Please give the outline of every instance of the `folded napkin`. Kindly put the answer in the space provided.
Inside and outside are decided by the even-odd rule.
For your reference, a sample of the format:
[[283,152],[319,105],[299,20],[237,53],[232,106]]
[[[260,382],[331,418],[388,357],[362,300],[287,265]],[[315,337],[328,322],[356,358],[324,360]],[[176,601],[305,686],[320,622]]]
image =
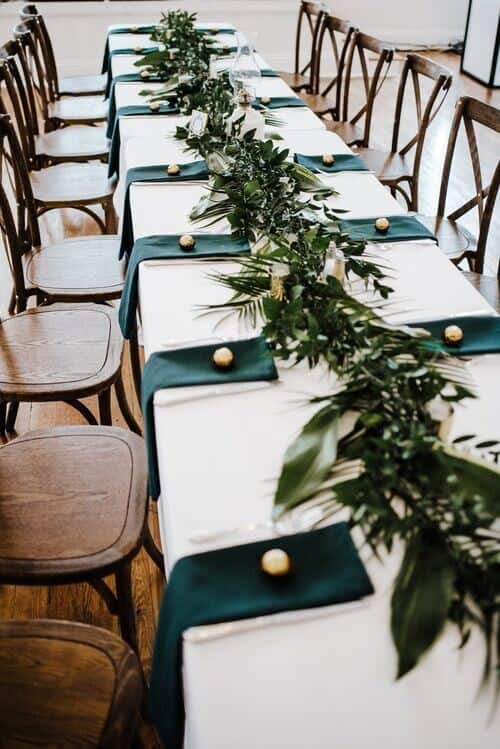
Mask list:
[[261,77],[279,77],[279,72],[278,74],[275,70],[268,68],[261,68],[260,73]]
[[[154,114],[161,110],[151,110],[149,104],[132,105],[121,107],[117,110],[114,92],[115,84],[124,81],[128,80],[128,82],[135,81],[142,82],[147,90],[148,83],[157,82],[164,82],[165,78],[157,76],[151,76],[145,80],[136,74],[129,74],[125,76],[119,76],[113,80],[110,91],[107,130],[106,134],[108,138],[112,137],[118,114],[122,116],[137,114]],[[176,97],[172,97],[167,104],[161,104],[160,107],[172,108],[177,106]]]
[[180,165],[180,173],[177,175],[170,175],[167,173],[168,165],[161,165],[131,168],[127,171],[125,185],[123,216],[121,240],[119,257],[122,258],[125,254],[129,256],[133,245],[133,229],[132,218],[130,209],[129,190],[131,184],[139,182],[171,182],[197,180],[207,179],[209,174],[205,160],[199,160],[189,163]]
[[262,102],[262,97],[257,97],[252,105],[256,109],[275,109],[287,107],[305,107],[307,106],[303,100],[296,96],[291,96],[289,97],[270,97],[270,101],[264,104]]
[[109,36],[117,34],[151,34],[156,30],[156,25],[140,25],[142,26],[133,27],[129,26],[116,28],[109,31],[106,39],[102,65],[101,73],[105,73],[108,71],[110,54],[109,43]]
[[335,173],[349,171],[367,171],[368,167],[359,156],[352,154],[334,154],[334,163],[330,165],[324,165],[322,156],[311,156],[295,153],[295,161],[299,164],[307,168],[314,173],[322,172],[329,173]]
[[[120,107],[116,113],[114,126],[112,132],[110,149],[108,161],[108,177],[112,177],[115,173],[119,177],[119,164],[121,144],[120,125],[120,118],[128,116],[173,115],[179,113],[179,109],[175,101],[170,104],[161,104],[158,109],[152,110],[146,105],[131,105],[124,107]],[[108,131],[109,129],[109,121],[108,123]]]
[[[135,48],[128,48],[115,50],[109,53],[111,58],[115,55],[128,55],[143,56],[153,52],[158,51],[158,47],[145,47],[138,50]],[[105,98],[109,98],[109,94],[112,83],[112,67],[110,63],[107,71],[107,75],[105,91]]]
[[[470,316],[464,316],[419,323],[412,323],[409,327],[422,328],[430,332],[435,340],[429,342],[429,346],[437,350],[441,350],[455,356],[466,356],[500,352],[500,317]],[[464,335],[462,341],[455,345],[447,345],[443,340],[443,334],[446,327],[451,325],[456,325],[462,329]]]
[[348,233],[352,239],[357,239],[381,243],[427,239],[437,241],[433,233],[413,216],[406,216],[397,216],[387,217],[390,223],[389,229],[385,232],[380,232],[375,229],[375,218],[369,218],[346,220],[340,221],[340,226],[341,230]]
[[203,385],[217,385],[231,383],[276,380],[278,376],[274,361],[264,337],[257,337],[252,339],[233,341],[229,345],[235,357],[233,367],[226,369],[216,368],[212,360],[213,353],[222,344],[213,344],[195,347],[178,349],[153,353],[147,361],[143,371],[141,396],[145,438],[148,458],[149,490],[152,498],[157,499],[160,493],[160,485],[157,458],[153,400],[156,391],[167,388]]
[[[181,558],[173,567],[162,601],[155,643],[150,686],[150,698],[152,719],[165,746],[171,749],[182,749],[185,718],[182,677],[183,633],[191,627],[236,621],[290,611],[310,609],[357,601],[373,593],[374,589],[352,541],[347,523],[341,522],[322,529],[211,551]],[[261,570],[260,561],[264,552],[277,547],[284,550],[292,561],[292,572],[284,577],[271,577]]]
[[196,31],[199,33],[215,35],[221,33],[233,35],[237,34],[236,33],[236,29],[232,27],[222,26],[218,26],[217,28],[203,27],[196,27]]
[[128,339],[135,330],[138,288],[138,271],[140,263],[147,260],[192,259],[212,258],[233,256],[250,253],[250,246],[246,240],[233,240],[230,235],[194,235],[196,242],[195,246],[189,250],[183,250],[179,245],[180,235],[157,235],[138,239],[135,243],[130,256],[125,283],[120,303],[119,314],[119,322],[124,337]]

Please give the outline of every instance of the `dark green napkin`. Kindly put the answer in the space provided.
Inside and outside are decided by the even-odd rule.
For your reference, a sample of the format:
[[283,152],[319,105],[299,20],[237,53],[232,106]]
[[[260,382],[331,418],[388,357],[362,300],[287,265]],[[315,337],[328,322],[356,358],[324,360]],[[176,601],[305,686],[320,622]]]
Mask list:
[[[207,552],[181,558],[173,567],[163,598],[155,642],[150,688],[151,716],[163,743],[170,749],[183,749],[185,717],[182,676],[183,634],[190,627],[235,621],[290,611],[310,609],[357,601],[373,593],[374,589],[351,538],[347,522],[340,522],[321,529]],[[260,570],[260,559],[265,552],[277,546],[288,553],[294,566],[290,575],[283,577],[270,577]]]
[[125,255],[129,256],[133,246],[133,227],[130,206],[129,193],[130,185],[135,182],[174,182],[207,179],[209,174],[205,160],[199,160],[186,164],[180,165],[182,171],[177,175],[168,175],[167,171],[168,165],[159,165],[153,166],[132,168],[127,171],[125,185],[122,229],[119,258],[121,258]]
[[[468,316],[464,317],[457,317],[419,323],[412,323],[410,327],[427,329],[436,340],[428,343],[431,348],[444,351],[451,355],[466,356],[500,352],[500,317]],[[442,338],[445,328],[451,325],[457,325],[462,329],[464,336],[461,342],[457,345],[446,345]]]
[[218,369],[213,365],[212,356],[215,350],[220,347],[221,343],[152,353],[147,362],[143,371],[141,396],[145,439],[148,458],[149,484],[150,497],[157,499],[161,491],[158,470],[153,401],[155,392],[167,388],[231,383],[276,380],[278,376],[272,355],[264,338],[260,336],[252,339],[234,341],[229,344],[235,358],[233,366],[227,369]]
[[108,71],[110,55],[109,42],[109,37],[110,35],[130,33],[139,34],[152,34],[158,26],[154,25],[142,25],[137,27],[132,32],[132,27],[121,27],[111,30],[108,34],[106,38],[105,46],[101,71],[101,73],[105,73]]
[[189,250],[183,250],[179,245],[179,235],[159,235],[140,238],[134,244],[128,265],[126,278],[119,309],[119,322],[124,337],[128,339],[135,330],[136,326],[137,292],[138,282],[138,270],[140,263],[146,260],[161,259],[190,259],[211,258],[232,256],[250,253],[250,248],[248,243],[245,239],[235,240],[229,235],[194,235],[196,242],[195,247]]
[[335,173],[349,171],[367,171],[368,167],[359,156],[352,154],[334,154],[334,163],[331,165],[326,165],[323,163],[322,156],[309,156],[295,153],[295,161],[299,164],[307,168],[314,173],[322,172]]
[[[145,47],[136,52],[135,48],[121,49],[110,52],[110,57],[117,55],[128,55],[143,56],[150,53],[157,51],[159,47]],[[109,94],[112,83],[112,67],[110,62],[108,67],[106,84],[105,91],[105,98],[109,98]]]
[[144,115],[144,116],[155,115],[171,115],[179,113],[179,109],[174,100],[171,105],[165,104],[161,104],[159,109],[153,111],[147,105],[131,105],[119,108],[116,114],[114,127],[112,133],[108,164],[108,177],[112,177],[116,173],[119,177],[119,163],[121,143],[120,128],[120,117]]
[[[118,114],[116,107],[114,91],[115,84],[124,80],[142,82],[147,90],[148,83],[157,82],[164,82],[165,78],[153,76],[147,79],[143,79],[136,74],[129,74],[126,76],[118,76],[112,83],[109,99],[109,105],[107,131],[106,136],[111,139]],[[131,105],[119,108],[120,116],[136,114],[153,114],[162,111],[158,110],[151,110],[149,104]],[[176,97],[172,96],[168,104],[162,104],[159,106],[168,108],[177,106],[176,101]]]
[[307,106],[301,98],[296,96],[292,96],[288,97],[270,97],[270,101],[266,104],[262,104],[261,97],[256,98],[252,105],[256,109],[270,109],[270,110],[287,107],[305,107]]
[[[138,82],[147,87],[150,83],[161,82],[165,82],[168,78],[164,76],[155,75],[151,75],[145,78],[141,76],[139,72],[135,73],[131,73],[119,75],[114,78],[109,74],[105,94],[105,99],[110,98],[114,101],[114,88],[117,83]],[[116,104],[110,102],[110,110],[112,106],[116,111]]]
[[375,219],[371,218],[344,220],[340,222],[340,226],[341,230],[347,232],[352,239],[358,239],[373,242],[393,242],[426,239],[437,241],[433,233],[419,221],[415,217],[403,215],[403,216],[392,216],[387,217],[390,223],[388,231],[384,233],[380,232],[375,229]]
[[235,35],[237,30],[231,27],[223,26],[219,26],[215,29],[204,27],[197,27],[196,30],[199,33],[214,35],[221,33]]
[[260,74],[261,72],[261,77],[279,77],[279,75],[275,70],[268,68],[264,68],[266,69],[261,69]]

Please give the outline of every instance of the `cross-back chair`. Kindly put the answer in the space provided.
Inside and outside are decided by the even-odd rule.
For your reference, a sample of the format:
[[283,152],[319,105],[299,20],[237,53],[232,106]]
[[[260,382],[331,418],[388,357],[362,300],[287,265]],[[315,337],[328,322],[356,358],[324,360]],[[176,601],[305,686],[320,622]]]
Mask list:
[[44,123],[44,127],[46,131],[70,125],[92,125],[106,121],[108,114],[108,104],[102,96],[86,97],[71,97],[60,99],[56,98],[51,81],[50,68],[43,53],[43,48],[40,38],[37,33],[38,23],[35,18],[28,18],[22,23],[17,25],[13,30],[14,38],[20,41],[28,64]]
[[[381,41],[358,30],[353,36],[352,42],[349,47],[344,67],[343,77],[338,84],[337,118],[338,122],[327,122],[327,128],[338,135],[349,145],[355,145],[368,146],[375,102],[389,74],[394,56],[394,49]],[[353,94],[352,90],[353,72],[355,64],[358,64],[361,72],[362,86],[362,103],[358,105],[354,114],[351,113]],[[373,65],[374,56],[376,60]]]
[[[301,93],[302,97],[313,111],[320,116],[328,114],[334,119],[339,119],[342,85],[347,57],[356,30],[349,21],[338,18],[330,14],[325,14],[322,20],[318,38],[313,70],[311,93]],[[329,62],[335,63],[335,72],[326,85],[322,89],[321,78],[322,63],[327,54]]]
[[[325,14],[322,3],[301,1],[297,19],[295,42],[295,60],[293,73],[279,71],[280,75],[294,91],[312,91],[317,42],[322,20]],[[306,63],[302,66],[302,51],[305,44],[304,38],[307,34],[308,54]]]
[[[367,165],[376,175],[381,182],[389,187],[393,195],[399,194],[404,198],[410,210],[418,211],[418,185],[423,149],[428,128],[437,115],[451,87],[452,76],[446,68],[424,57],[414,54],[408,54],[405,60],[399,82],[392,133],[392,143],[390,152],[373,149],[366,146],[360,147],[358,152]],[[403,144],[400,143],[403,108],[408,95],[410,84],[413,91],[417,122],[416,134]],[[422,90],[422,79],[434,82],[430,91],[426,97]],[[408,156],[414,149],[413,161]]]
[[[437,217],[419,216],[436,234],[441,249],[456,263],[466,258],[471,268],[478,273],[483,273],[485,255],[490,227],[494,213],[500,185],[500,160],[498,160],[489,183],[485,183],[482,171],[475,125],[479,125],[488,129],[491,135],[500,133],[500,109],[481,101],[468,96],[458,99],[449,137],[443,170],[439,196]],[[459,134],[462,128],[465,132],[473,174],[475,195],[449,213],[446,210],[450,180]],[[477,239],[464,227],[457,222],[473,209],[477,210],[479,230]]]
[[34,30],[38,38],[41,49],[45,59],[45,66],[49,76],[48,83],[54,100],[64,96],[88,96],[104,94],[106,79],[104,75],[79,75],[60,79],[58,75],[57,66],[54,50],[49,32],[43,16],[34,4],[28,4],[22,8],[20,15],[22,22],[33,19],[37,22]]
[[[103,424],[111,424],[111,389],[114,384],[119,405],[130,428],[137,433],[141,431],[128,407],[121,375],[121,361],[123,342],[113,309],[103,304],[75,305],[73,299],[92,299],[91,292],[86,297],[83,289],[77,287],[83,281],[74,278],[72,269],[67,267],[71,260],[70,249],[66,255],[64,245],[54,245],[46,250],[40,250],[40,236],[28,181],[25,161],[14,130],[6,114],[0,117],[0,229],[14,284],[14,302],[10,305],[20,310],[20,314],[0,322],[0,432],[14,430],[19,401],[63,401],[74,407],[92,424],[97,423],[93,413],[79,400],[90,395],[98,395],[100,419]],[[33,295],[42,303],[63,299],[67,302],[25,311],[28,298]],[[80,270],[84,264],[83,250],[73,255],[80,260]],[[97,262],[96,252],[88,263]],[[5,422],[7,403],[10,411]],[[68,279],[64,287],[64,272]],[[44,285],[36,283],[41,279],[45,281]],[[44,252],[48,262],[43,262]],[[71,289],[73,280],[76,288]]]
[[[103,163],[74,163],[79,157],[70,151],[63,154],[64,144],[59,143],[59,137],[54,132],[41,136],[37,134],[37,124],[33,116],[31,88],[23,78],[23,58],[19,40],[0,47],[0,112],[13,114],[17,132],[23,147],[31,173],[31,180],[37,215],[59,208],[73,208],[91,216],[103,233],[113,232],[116,227],[116,218],[112,200],[115,184],[114,180],[108,178],[107,165]],[[91,206],[102,206],[104,214],[104,222]],[[55,160],[56,166],[45,166]],[[67,128],[70,137],[72,128]],[[56,152],[59,148],[59,158]]]

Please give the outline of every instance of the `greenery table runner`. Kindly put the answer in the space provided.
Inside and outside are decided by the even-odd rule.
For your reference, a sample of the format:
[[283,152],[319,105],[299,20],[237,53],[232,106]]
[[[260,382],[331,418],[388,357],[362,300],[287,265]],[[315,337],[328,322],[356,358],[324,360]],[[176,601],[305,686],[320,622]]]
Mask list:
[[[460,356],[467,356],[500,352],[500,317],[464,316],[412,324],[411,327],[422,328],[428,331],[435,340],[430,346],[446,351],[449,355]],[[457,326],[462,330],[463,336],[461,341],[452,345],[446,345],[443,339],[444,332],[448,326]]]
[[138,271],[140,263],[146,260],[200,259],[230,257],[250,254],[250,248],[248,243],[245,239],[236,240],[229,235],[212,235],[194,234],[195,246],[188,250],[182,249],[179,244],[180,235],[159,235],[140,238],[135,242],[129,259],[124,289],[120,300],[119,321],[123,336],[129,339],[135,330],[138,289]]
[[264,337],[257,337],[251,339],[234,341],[229,344],[234,356],[234,364],[229,368],[224,369],[216,368],[212,359],[213,354],[220,344],[200,346],[153,353],[147,361],[143,372],[141,396],[145,438],[148,458],[149,488],[152,498],[157,499],[161,490],[158,470],[153,401],[155,392],[160,389],[201,385],[217,385],[230,383],[277,380],[278,376],[274,361]]
[[[170,749],[182,749],[185,717],[183,700],[182,667],[183,633],[191,627],[246,619],[284,612],[322,607],[359,600],[373,593],[373,587],[352,541],[347,523],[338,523],[310,533],[300,533],[269,540],[216,550],[182,558],[174,565],[162,602],[155,643],[150,688],[151,713],[164,745]],[[260,567],[262,554],[277,546],[288,554],[294,567],[291,573],[283,578],[266,575]]]
[[132,168],[127,171],[125,183],[124,201],[122,227],[119,257],[121,258],[125,255],[129,256],[134,243],[133,234],[133,227],[130,207],[129,192],[131,184],[139,182],[174,182],[196,180],[202,180],[208,178],[208,172],[206,162],[202,160],[180,165],[180,170],[178,174],[169,176],[168,171],[169,164],[162,165]]

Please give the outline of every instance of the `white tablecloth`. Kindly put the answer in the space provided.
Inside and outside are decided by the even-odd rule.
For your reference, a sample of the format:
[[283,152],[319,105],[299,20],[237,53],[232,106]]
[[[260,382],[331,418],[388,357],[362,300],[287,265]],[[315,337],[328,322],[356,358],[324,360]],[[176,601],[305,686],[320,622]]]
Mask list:
[[[457,632],[450,626],[421,664],[403,680],[395,683],[396,657],[389,626],[389,599],[399,556],[397,549],[383,565],[362,554],[377,592],[372,598],[357,604],[264,617],[254,620],[192,629],[185,633],[183,651],[186,718],[186,749],[307,749],[384,747],[390,749],[494,749],[500,740],[500,712],[489,722],[490,701],[474,701],[483,663],[483,646],[476,632],[465,650],[459,652]],[[162,537],[168,570],[181,555],[267,536],[273,491],[285,449],[312,412],[306,397],[326,390],[331,383],[321,368],[309,372],[303,364],[295,369],[280,366],[280,382],[158,391],[155,398],[155,416],[162,495],[159,504]],[[252,333],[233,317],[215,328],[215,318],[202,316],[197,305],[221,302],[228,293],[207,278],[208,272],[237,272],[238,261],[186,262],[144,262],[139,269],[139,290],[146,358],[155,350],[201,340],[241,337]],[[396,297],[402,300],[397,321],[422,320],[446,314],[493,314],[491,309],[431,242],[409,242],[375,248],[394,267]],[[130,194],[135,238],[154,234],[205,231],[189,221],[189,211],[207,187],[202,183],[133,185]],[[481,437],[497,436],[500,419],[500,400],[496,396],[500,356],[477,357],[469,366],[481,397],[458,410],[452,428],[452,434],[474,431]],[[177,118],[124,118],[121,123],[125,167],[166,161],[183,159],[176,143],[164,137]],[[330,200],[331,206],[350,208],[349,217],[374,217],[406,213],[372,175],[351,172],[324,178],[342,194]],[[345,152],[347,148],[339,143],[309,111],[291,110],[282,134],[288,147],[301,153]],[[130,83],[117,87],[121,103],[134,94]],[[223,221],[210,231],[228,232]],[[115,36],[125,46],[134,46],[123,35]]]

